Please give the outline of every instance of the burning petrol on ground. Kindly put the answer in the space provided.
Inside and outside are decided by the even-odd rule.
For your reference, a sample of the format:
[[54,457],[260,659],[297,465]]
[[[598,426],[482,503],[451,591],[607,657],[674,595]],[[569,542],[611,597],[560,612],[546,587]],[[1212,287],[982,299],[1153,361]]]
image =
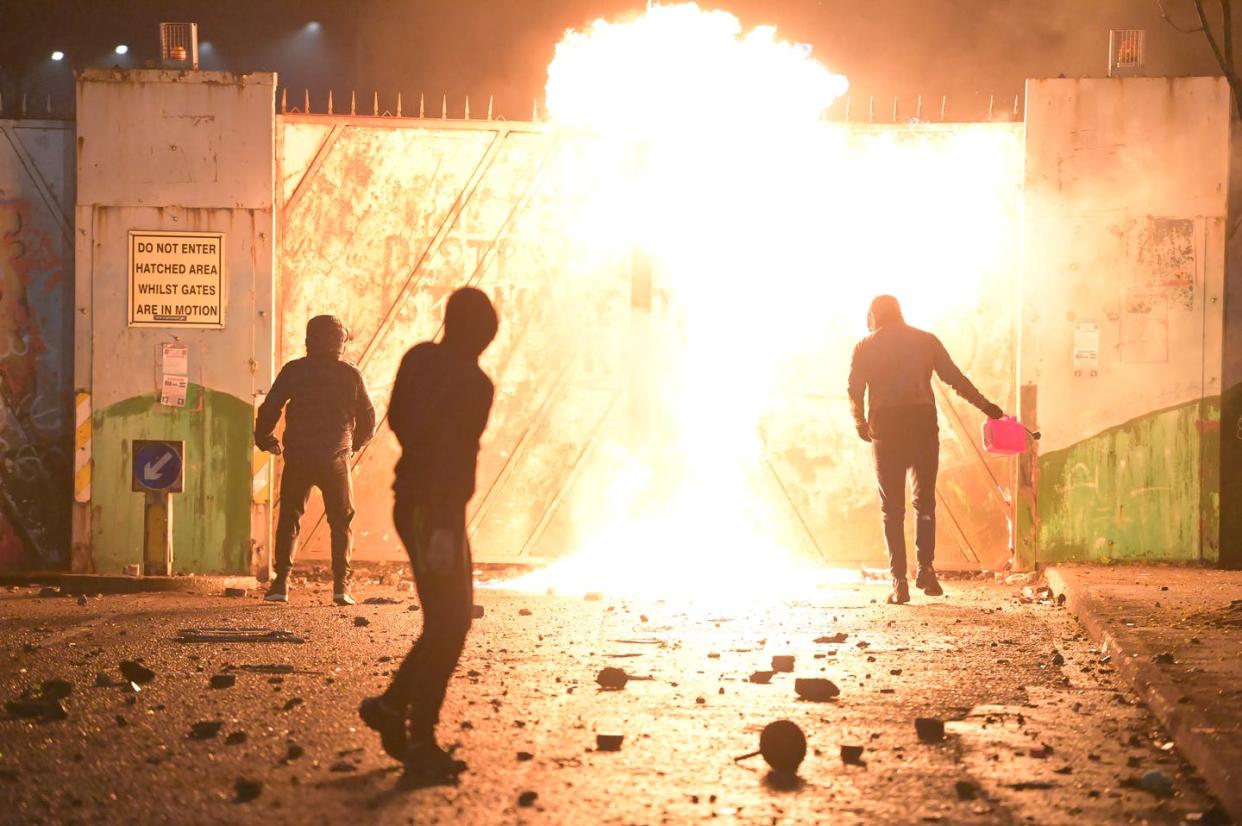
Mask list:
[[[359,699],[380,689],[421,624],[418,603],[402,583],[363,585],[356,608],[333,608],[327,583],[295,581],[289,607],[264,605],[253,591],[244,597],[163,595],[40,598],[38,589],[14,588],[0,596],[0,694],[11,702],[56,692],[65,719],[16,716],[0,719],[0,779],[13,823],[181,822],[296,823],[359,819],[381,823],[676,823],[712,819],[722,822],[1177,823],[1213,811],[1203,784],[1064,609],[1032,588],[982,579],[951,579],[946,597],[901,607],[883,605],[884,584],[844,575],[794,598],[725,605],[686,596],[636,599],[594,593],[561,596],[486,587],[476,593],[481,610],[451,687],[439,734],[470,766],[457,785],[405,791],[397,768],[354,714]],[[772,774],[757,751],[761,729],[782,718],[794,722],[807,736],[807,752],[796,779]],[[138,685],[121,662],[137,663],[154,674]],[[621,688],[601,686],[605,667],[625,673]]]

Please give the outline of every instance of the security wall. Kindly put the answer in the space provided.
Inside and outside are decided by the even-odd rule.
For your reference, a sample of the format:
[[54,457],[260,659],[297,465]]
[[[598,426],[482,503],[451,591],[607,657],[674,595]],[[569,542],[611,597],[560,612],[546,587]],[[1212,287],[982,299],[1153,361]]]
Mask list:
[[72,298],[73,266],[74,132],[73,123],[26,119],[0,121],[0,571],[18,569],[58,569],[68,564],[73,415],[72,396]]
[[[90,479],[74,489],[74,568],[113,574],[143,560],[144,494],[133,492],[135,439],[184,441],[184,491],[172,494],[174,573],[242,573],[263,569],[267,555],[266,462],[256,461],[251,438],[256,394],[270,385],[274,344],[272,323],[274,103],[274,74],[92,70],[79,75],[77,110],[78,153],[75,366],[79,418],[91,423],[88,446],[77,445]],[[169,465],[151,461],[148,472],[155,481]]]
[[1230,94],[1224,78],[1127,78],[1104,80],[1044,80],[1028,82],[1026,136],[1025,243],[1019,375],[1022,416],[1045,434],[1036,457],[1022,463],[1019,554],[1026,564],[1079,560],[1216,561],[1221,553],[1220,519],[1229,504],[1221,497],[1221,413],[1227,213],[1230,184]]

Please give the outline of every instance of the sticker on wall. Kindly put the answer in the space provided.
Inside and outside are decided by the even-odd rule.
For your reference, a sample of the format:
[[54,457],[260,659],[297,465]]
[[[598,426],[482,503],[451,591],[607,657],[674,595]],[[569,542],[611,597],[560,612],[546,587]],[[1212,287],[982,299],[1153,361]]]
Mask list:
[[1100,331],[1098,323],[1075,323],[1074,330],[1073,353],[1073,368],[1076,375],[1097,375],[1099,366]]
[[162,373],[166,375],[177,375],[184,376],[188,375],[188,345],[164,343],[162,347]]
[[164,375],[162,384],[160,402],[163,406],[182,407],[186,405],[188,382],[187,377],[182,376]]
[[225,286],[224,257],[225,240],[223,233],[130,230],[129,235],[129,268],[128,323],[130,327],[224,328]]

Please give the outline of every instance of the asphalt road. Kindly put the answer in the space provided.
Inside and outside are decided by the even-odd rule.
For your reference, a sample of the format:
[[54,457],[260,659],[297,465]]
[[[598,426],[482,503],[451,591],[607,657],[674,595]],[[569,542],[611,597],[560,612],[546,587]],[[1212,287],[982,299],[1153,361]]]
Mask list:
[[[0,699],[16,700],[54,678],[71,683],[64,720],[42,721],[0,716],[0,823],[396,823],[809,823],[1084,824],[1204,822],[1213,802],[1149,713],[1121,685],[1109,663],[1056,603],[1021,603],[1021,586],[954,580],[946,598],[887,607],[882,584],[856,583],[823,589],[808,599],[743,608],[604,598],[597,600],[481,590],[476,601],[485,607],[451,687],[440,735],[471,767],[457,786],[403,791],[397,769],[354,715],[359,699],[379,690],[418,629],[420,613],[410,592],[384,586],[359,587],[357,597],[387,597],[395,603],[334,608],[322,583],[295,589],[288,608],[245,598],[162,595],[43,597],[30,587],[0,593]],[[761,758],[733,759],[756,748],[761,727],[785,717],[804,729],[811,748],[794,783],[770,776]],[[306,642],[178,642],[186,628],[258,628],[290,631]],[[829,703],[800,700],[793,689],[797,677],[828,677],[841,689]],[[135,694],[127,685],[96,686],[97,680],[123,682],[118,663],[138,659],[156,675]],[[640,677],[619,691],[600,691],[594,678],[607,665]],[[768,685],[749,682],[751,672],[770,669],[774,655],[795,655],[794,673],[777,673]],[[946,720],[946,739],[925,744],[915,731],[916,716]],[[625,735],[620,752],[596,751],[600,733]],[[863,746],[862,765],[843,764],[841,745]],[[220,721],[215,736],[191,737],[193,725]],[[210,688],[212,675],[235,676],[232,687]],[[842,632],[844,643],[815,642]]]

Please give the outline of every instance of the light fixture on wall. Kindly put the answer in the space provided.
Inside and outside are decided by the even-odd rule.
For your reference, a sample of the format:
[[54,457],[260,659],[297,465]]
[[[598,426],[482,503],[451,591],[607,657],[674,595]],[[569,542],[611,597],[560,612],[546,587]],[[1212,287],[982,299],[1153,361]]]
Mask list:
[[51,60],[58,62],[63,61],[65,54],[62,50],[56,50],[51,53]]
[[1130,76],[1143,75],[1145,63],[1145,30],[1137,29],[1110,30],[1109,77]]
[[161,49],[161,62],[168,67],[173,67],[195,69],[199,69],[199,49],[197,23],[183,23],[161,22],[160,27]]
[[120,55],[124,55],[128,53],[129,47],[125,44],[118,44],[114,50],[115,54]]

